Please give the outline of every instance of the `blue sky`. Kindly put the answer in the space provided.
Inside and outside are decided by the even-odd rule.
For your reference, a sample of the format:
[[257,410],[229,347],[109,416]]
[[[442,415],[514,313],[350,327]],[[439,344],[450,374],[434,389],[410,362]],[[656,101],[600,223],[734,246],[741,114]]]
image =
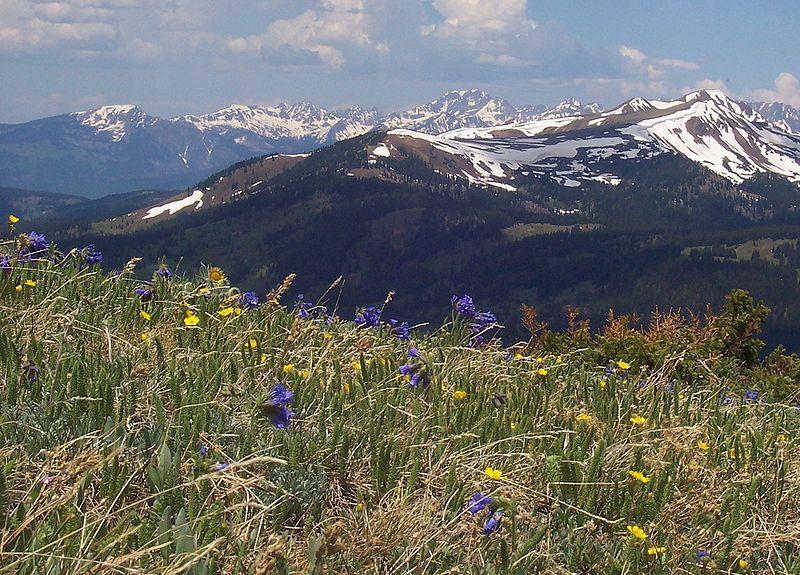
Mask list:
[[569,96],[610,106],[633,96],[673,97],[696,88],[721,88],[735,97],[785,102],[800,107],[800,57],[796,28],[800,20],[800,1],[774,0],[768,4],[736,0],[720,1],[540,0],[66,0],[58,1],[0,0],[0,122],[14,122],[111,103],[134,103],[153,114],[164,116],[211,111],[235,103],[258,104],[306,100],[331,108],[358,105],[389,111],[430,100],[447,90],[478,87],[518,104],[553,104]]

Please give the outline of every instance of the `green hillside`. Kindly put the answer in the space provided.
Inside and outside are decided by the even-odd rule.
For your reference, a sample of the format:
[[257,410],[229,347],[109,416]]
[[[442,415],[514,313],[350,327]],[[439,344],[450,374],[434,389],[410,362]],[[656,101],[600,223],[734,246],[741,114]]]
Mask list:
[[198,268],[183,278],[149,266],[137,279],[135,259],[111,274],[100,271],[96,249],[60,254],[41,237],[32,233],[3,243],[0,336],[0,515],[0,573],[239,574],[294,573],[800,573],[800,359],[776,351],[761,361],[758,333],[769,311],[743,292],[732,292],[717,316],[658,315],[642,330],[627,316],[611,316],[597,334],[573,316],[567,331],[549,331],[528,308],[522,318],[531,335],[524,343],[504,349],[495,336],[501,331],[481,299],[456,298],[449,318],[429,317],[439,329],[407,331],[390,296],[382,307],[361,310],[354,323],[350,309],[326,310],[309,301],[288,299],[294,276],[251,294],[239,292],[218,268]]

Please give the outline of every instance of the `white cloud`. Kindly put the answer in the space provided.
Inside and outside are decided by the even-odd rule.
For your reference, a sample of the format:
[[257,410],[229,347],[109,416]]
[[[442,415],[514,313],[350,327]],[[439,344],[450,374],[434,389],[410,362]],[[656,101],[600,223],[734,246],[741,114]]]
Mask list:
[[617,50],[623,61],[626,64],[652,80],[664,77],[669,70],[693,71],[699,69],[699,65],[694,62],[677,59],[653,59],[643,52],[633,47],[625,45],[620,45]]
[[692,88],[685,87],[683,91],[688,92],[692,90],[716,90],[727,91],[728,89],[727,83],[723,80],[719,79],[716,80],[712,79],[703,79],[696,82],[695,83]]
[[638,64],[642,64],[647,60],[647,56],[639,50],[625,45],[619,45],[619,51],[620,55]]
[[444,18],[443,22],[423,26],[420,31],[422,35],[443,38],[456,38],[472,42],[477,42],[485,39],[500,38],[506,35],[523,34],[535,29],[537,25],[535,21],[528,19],[526,12],[527,8],[527,0],[495,0],[490,2],[485,0],[433,0],[432,7]]
[[374,41],[369,32],[369,16],[365,9],[362,0],[321,0],[319,9],[309,9],[295,17],[277,20],[269,24],[265,33],[243,37],[230,37],[223,43],[230,51],[251,53],[261,56],[268,49],[275,49],[285,46],[298,51],[314,53],[324,65],[334,68],[341,68],[346,62],[345,49],[354,47],[364,50],[370,50],[382,54],[389,53],[389,47],[384,43]]
[[699,64],[694,62],[677,59],[661,59],[657,60],[657,64],[665,67],[683,70],[697,70],[700,68]]
[[535,65],[537,62],[522,59],[506,54],[493,54],[483,53],[475,58],[474,62],[480,64],[488,64],[500,66],[515,67]]
[[796,107],[800,107],[800,80],[792,74],[787,72],[782,72],[774,81],[774,88],[757,90],[750,95],[750,99],[771,102],[781,102]]

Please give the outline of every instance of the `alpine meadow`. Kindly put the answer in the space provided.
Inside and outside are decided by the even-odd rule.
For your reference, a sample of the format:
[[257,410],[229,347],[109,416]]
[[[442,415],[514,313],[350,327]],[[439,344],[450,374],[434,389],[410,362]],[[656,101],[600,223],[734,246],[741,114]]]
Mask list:
[[8,228],[0,239],[0,575],[457,575],[800,574],[800,64],[793,38],[800,11],[794,1],[776,0],[769,9],[738,0],[688,7],[674,0],[653,4],[600,1],[580,7],[548,0],[358,0],[238,1],[0,0],[0,214]]

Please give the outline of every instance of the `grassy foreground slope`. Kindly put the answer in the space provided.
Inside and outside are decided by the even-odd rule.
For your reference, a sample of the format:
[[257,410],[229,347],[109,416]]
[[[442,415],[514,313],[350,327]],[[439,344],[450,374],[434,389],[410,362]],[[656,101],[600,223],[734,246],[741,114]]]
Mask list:
[[[0,324],[0,573],[252,574],[273,573],[800,573],[800,414],[797,407],[798,358],[777,353],[760,363],[755,333],[765,312],[742,293],[733,294],[721,316],[688,322],[674,316],[658,317],[645,332],[628,328],[625,318],[612,318],[602,334],[591,335],[577,322],[564,334],[549,333],[528,309],[526,320],[534,335],[529,343],[505,350],[491,338],[495,326],[461,299],[444,327],[428,335],[378,322],[375,309],[361,313],[362,325],[281,301],[292,278],[257,302],[229,285],[217,269],[203,269],[196,278],[176,278],[161,270],[146,285],[135,279],[133,260],[122,272],[103,274],[91,249],[65,255],[33,250],[24,235],[1,261]],[[488,327],[482,344],[469,329],[476,322]]]

